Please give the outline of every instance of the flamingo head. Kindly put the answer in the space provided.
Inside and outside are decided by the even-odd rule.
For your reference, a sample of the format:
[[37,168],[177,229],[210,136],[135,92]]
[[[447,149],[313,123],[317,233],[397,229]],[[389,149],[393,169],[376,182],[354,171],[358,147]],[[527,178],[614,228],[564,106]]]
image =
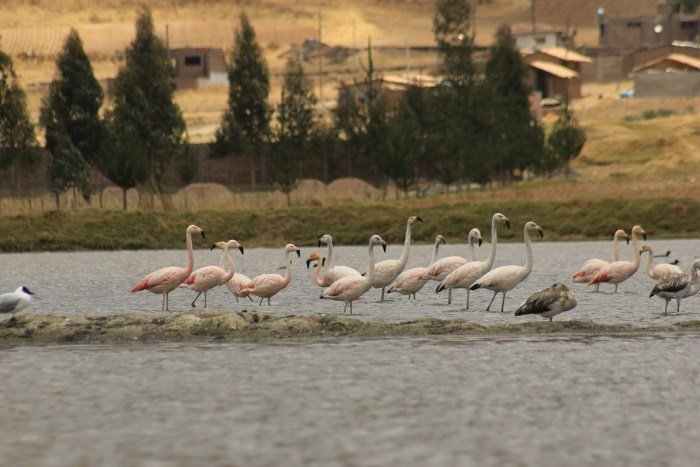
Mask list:
[[195,225],[189,225],[186,231],[188,235],[193,235],[199,232],[202,236],[202,238],[205,238],[205,234],[204,230],[199,227]]
[[232,239],[227,242],[229,249],[233,248],[235,249],[236,248],[240,251],[242,255],[244,254],[244,250],[243,246],[237,241]]
[[625,238],[628,245],[629,243],[629,237],[623,229],[619,229],[615,232],[614,237],[615,238]]
[[285,252],[287,253],[291,253],[296,252],[298,257],[300,257],[301,253],[300,254],[300,249],[294,245],[290,243],[285,246]]
[[408,220],[408,224],[411,225],[415,224],[417,222],[424,222],[423,218],[420,216],[411,216]]
[[496,213],[495,215],[494,213],[492,220],[496,222],[497,223],[505,223],[506,227],[510,230],[510,221],[507,217],[500,213]]
[[439,247],[440,244],[445,245],[446,243],[445,237],[441,235],[437,235],[435,241],[435,245]]
[[653,255],[653,251],[651,247],[648,245],[643,245],[640,250],[640,254],[642,254],[646,252],[650,253],[650,255]]
[[314,261],[318,261],[319,262],[322,260],[321,255],[317,252],[312,252],[309,256],[306,261],[307,269],[310,269],[310,263]]
[[210,251],[214,251],[212,250],[216,248],[223,249],[224,249],[226,244],[225,242],[218,242],[211,245]]
[[641,235],[645,242],[647,239],[647,235],[646,233],[641,226],[637,225],[635,225],[632,229],[632,235]]
[[331,245],[332,245],[332,239],[331,235],[327,234],[324,234],[318,241],[318,247],[320,248],[322,244]]
[[534,222],[530,221],[526,223],[525,228],[528,231],[537,231],[542,239],[543,237],[544,239],[544,230],[538,225]]
[[370,242],[369,242],[371,246],[377,245],[381,245],[383,249],[384,252],[386,252],[386,242],[378,235],[374,235],[370,238]]
[[478,243],[479,248],[482,244],[482,236],[480,230],[476,228],[473,228],[469,233],[469,241],[472,242],[478,242]]

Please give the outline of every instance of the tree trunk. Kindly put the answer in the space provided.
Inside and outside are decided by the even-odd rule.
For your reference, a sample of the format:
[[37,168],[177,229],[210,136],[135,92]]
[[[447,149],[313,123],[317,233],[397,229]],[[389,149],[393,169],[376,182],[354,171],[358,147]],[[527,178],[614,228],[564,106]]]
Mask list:
[[286,194],[287,204],[288,207],[291,207],[291,192],[290,190],[286,190]]
[[127,211],[127,190],[126,188],[122,188],[123,194],[123,210],[126,211]]
[[55,193],[56,205],[56,209],[59,210],[60,210],[60,193],[56,192],[58,193]]
[[256,187],[255,166],[255,161],[253,155],[249,156],[250,168],[250,176],[251,190],[255,191]]
[[76,188],[74,187],[72,188],[73,198],[73,209],[77,209],[77,205]]

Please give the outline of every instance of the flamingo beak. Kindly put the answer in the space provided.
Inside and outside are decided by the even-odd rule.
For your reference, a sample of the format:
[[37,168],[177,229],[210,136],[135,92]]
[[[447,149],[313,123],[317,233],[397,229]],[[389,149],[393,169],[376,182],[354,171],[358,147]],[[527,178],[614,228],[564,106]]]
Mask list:
[[243,246],[239,246],[239,248],[238,248],[242,255],[244,254],[244,248]]
[[320,239],[318,242],[318,247],[320,248],[322,243]]
[[387,249],[386,243],[382,242],[383,253],[384,252],[386,252],[386,247]]
[[543,237],[544,239],[544,230],[542,228],[538,228],[538,231],[542,239]]
[[298,257],[300,258],[301,255],[300,250],[301,249],[297,249],[296,252]]
[[322,266],[326,266],[325,265],[326,258],[324,258],[326,257],[322,258]]
[[312,260],[311,259],[307,259],[306,262],[307,269],[310,269],[310,264]]
[[642,236],[643,234],[643,238],[645,242],[647,240],[647,236],[646,232],[643,232]]
[[416,220],[422,222],[424,222],[423,218],[419,216],[417,216]]
[[479,238],[478,241],[478,246],[480,247],[482,244],[482,238]]
[[211,252],[215,247],[216,249],[216,244],[212,244],[210,250]]
[[509,219],[506,219],[505,223],[507,228],[510,229],[510,223]]
[[205,231],[201,231],[202,238],[205,239]]
[[629,237],[626,237],[626,244],[629,245],[630,239]]

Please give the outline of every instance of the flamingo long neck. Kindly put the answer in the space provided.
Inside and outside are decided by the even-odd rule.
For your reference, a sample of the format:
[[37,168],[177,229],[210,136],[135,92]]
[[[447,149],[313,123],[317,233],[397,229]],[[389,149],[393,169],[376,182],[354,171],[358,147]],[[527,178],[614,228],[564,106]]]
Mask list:
[[408,222],[406,230],[404,246],[401,255],[399,259],[400,268],[403,269],[408,261],[410,245],[411,243],[411,239],[412,225]]
[[613,259],[615,262],[619,261],[619,238],[616,236],[614,236],[613,255]]
[[292,265],[290,256],[289,251],[285,251],[285,256],[286,272],[284,278],[284,284],[285,286],[289,284],[291,280],[292,276]]
[[[325,272],[329,271],[332,267],[333,246],[332,239],[330,239],[327,244],[328,248],[328,252],[327,261],[325,267]],[[319,270],[319,274],[320,273],[320,269],[322,266],[322,261],[319,261],[318,266]],[[325,273],[324,276],[325,278]]]
[[491,226],[491,248],[489,256],[487,260],[487,268],[489,271],[492,267],[495,260],[496,251],[497,247],[497,220],[493,218]]
[[468,246],[470,253],[472,262],[473,261],[477,261],[476,250],[475,251],[474,241],[474,237],[470,235],[468,239]]
[[[633,263],[635,266],[635,270],[638,269],[640,262],[640,258],[641,254],[638,248],[637,241],[637,235],[633,231],[632,236],[632,244],[634,251],[634,259]],[[650,260],[652,259],[652,255],[650,253]]]
[[438,240],[436,240],[432,254],[431,259],[429,264],[432,264],[437,256],[438,251],[440,243],[440,241]]
[[324,284],[323,280],[320,276],[320,272],[322,265],[323,259],[322,261],[322,258],[318,260],[317,264],[316,269],[313,276],[315,283],[320,286],[324,286]]
[[188,276],[192,272],[194,264],[193,242],[192,238],[194,234],[190,234],[189,231],[186,235],[186,242],[188,254],[188,260],[186,268]]
[[373,245],[371,240],[368,247],[369,261],[369,267],[368,272],[366,277],[368,284],[374,284],[375,266],[375,262],[373,252]]
[[649,251],[649,256],[647,266],[647,273],[649,277],[653,278],[653,251]]
[[524,230],[524,239],[526,250],[526,261],[524,267],[524,274],[525,276],[529,275],[532,270],[533,264],[533,258],[530,234],[529,230],[526,227]]
[[234,273],[234,263],[230,255],[229,248],[228,244],[224,248],[224,252],[223,254],[225,258],[227,265],[228,263],[229,270],[223,280],[223,284],[227,282],[233,277]]

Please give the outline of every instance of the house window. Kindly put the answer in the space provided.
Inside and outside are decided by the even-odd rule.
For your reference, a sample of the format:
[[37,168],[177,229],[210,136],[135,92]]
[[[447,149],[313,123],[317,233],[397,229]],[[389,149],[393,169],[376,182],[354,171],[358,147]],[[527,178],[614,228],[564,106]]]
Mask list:
[[642,24],[640,21],[632,21],[627,23],[627,28],[641,28]]
[[201,56],[186,56],[184,60],[185,67],[186,66],[201,66]]
[[546,40],[546,38],[544,37],[537,37],[535,38],[535,42],[537,45],[541,45],[545,44]]
[[690,30],[694,30],[698,28],[698,22],[696,21],[685,21],[681,22],[681,29]]

